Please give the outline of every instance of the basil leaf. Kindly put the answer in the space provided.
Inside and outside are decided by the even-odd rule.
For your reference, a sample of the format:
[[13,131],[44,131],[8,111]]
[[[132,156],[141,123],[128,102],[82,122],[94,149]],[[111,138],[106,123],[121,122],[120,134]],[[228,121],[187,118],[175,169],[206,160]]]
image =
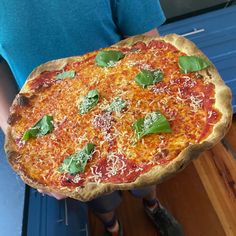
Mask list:
[[147,134],[162,133],[168,133],[172,132],[170,126],[169,122],[167,121],[166,117],[159,112],[152,112],[154,113],[150,113],[145,117],[144,121],[144,125],[143,136]]
[[94,144],[90,143],[89,143],[81,150],[76,152],[70,156],[65,159],[61,165],[58,170],[61,172],[69,173],[69,174],[73,175],[84,172],[87,162],[90,159],[95,147]]
[[71,173],[69,174],[73,175],[79,172],[83,172],[84,168],[86,164],[87,163],[81,162],[79,166],[78,163],[72,158],[76,158],[76,154],[74,154],[70,156],[64,160],[62,164],[59,168],[58,170],[61,172]]
[[139,140],[142,136],[142,134],[144,127],[144,118],[141,118],[135,122],[132,126],[136,133],[138,137]]
[[26,141],[32,137],[35,138],[37,135],[39,131],[39,129],[37,128],[33,128],[33,127],[29,129],[23,134],[23,135],[22,139]]
[[115,97],[112,101],[108,108],[107,109],[108,112],[121,112],[125,107],[126,109],[127,104],[126,101],[123,100],[119,97]]
[[202,70],[210,66],[212,64],[209,61],[203,58],[196,56],[180,56],[178,62],[180,68],[182,73],[194,72]]
[[74,78],[75,76],[75,71],[73,70],[69,70],[71,71],[66,71],[56,75],[56,80],[60,80],[66,78]]
[[31,137],[34,138],[38,136],[42,136],[52,132],[52,131],[54,127],[52,123],[53,117],[48,115],[46,115],[41,119],[32,127],[26,131],[23,135],[22,139],[27,141],[27,140],[31,138]]
[[96,90],[92,90],[88,92],[87,97],[90,98],[99,97],[99,92]]
[[80,114],[84,114],[88,112],[90,110],[97,105],[99,98],[99,92],[96,90],[91,90],[91,92],[90,90],[86,96],[85,96],[83,100],[80,104],[79,108]]
[[95,145],[91,143],[89,143],[83,148],[83,152],[84,152],[88,155],[90,155],[93,151],[95,147]]
[[53,117],[48,115],[46,115],[35,125],[38,129],[39,127],[39,135],[45,135],[49,133],[53,130],[54,127],[52,123],[53,119]]
[[153,71],[147,70],[141,70],[141,72],[140,73],[136,75],[135,80],[136,83],[140,86],[144,88],[148,87],[147,86],[156,84],[156,83],[161,81],[163,78],[163,72],[162,74],[161,70],[158,69]]
[[135,131],[137,135],[138,139],[140,139],[144,136],[149,134],[162,133],[168,133],[172,132],[169,122],[167,120],[164,115],[162,115],[158,110],[157,112],[153,112],[148,114],[143,118],[140,119],[135,122],[132,126]]
[[122,52],[113,50],[110,50],[106,51],[102,51],[97,54],[95,60],[97,65],[101,67],[110,67],[114,65],[114,64],[125,56]]

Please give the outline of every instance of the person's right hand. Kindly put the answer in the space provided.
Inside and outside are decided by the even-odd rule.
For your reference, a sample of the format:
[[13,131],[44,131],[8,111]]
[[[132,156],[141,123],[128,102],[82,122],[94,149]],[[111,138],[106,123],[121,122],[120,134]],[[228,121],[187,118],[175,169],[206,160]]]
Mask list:
[[42,189],[37,189],[38,192],[44,194],[45,194],[52,197],[56,198],[57,200],[61,200],[66,198],[68,197],[60,194],[43,191]]

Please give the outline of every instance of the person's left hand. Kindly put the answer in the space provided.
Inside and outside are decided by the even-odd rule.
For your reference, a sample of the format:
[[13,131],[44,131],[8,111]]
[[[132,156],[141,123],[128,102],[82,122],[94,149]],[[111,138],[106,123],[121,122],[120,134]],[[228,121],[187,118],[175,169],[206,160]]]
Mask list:
[[60,194],[43,191],[42,189],[37,189],[38,192],[44,194],[45,194],[52,197],[56,198],[57,200],[61,200],[66,198],[68,197]]

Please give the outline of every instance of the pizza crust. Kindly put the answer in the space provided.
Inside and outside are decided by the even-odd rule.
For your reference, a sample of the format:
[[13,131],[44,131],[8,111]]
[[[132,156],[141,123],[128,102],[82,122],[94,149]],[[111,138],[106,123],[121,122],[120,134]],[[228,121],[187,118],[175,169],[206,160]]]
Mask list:
[[[219,122],[214,126],[213,131],[206,139],[199,144],[189,146],[180,153],[176,158],[166,165],[155,166],[148,172],[139,176],[134,182],[120,184],[106,183],[101,183],[99,184],[88,182],[83,189],[79,187],[72,191],[66,187],[57,189],[53,187],[43,185],[35,180],[30,178],[21,168],[17,161],[20,157],[16,150],[17,150],[12,138],[12,133],[11,126],[8,127],[6,139],[5,148],[9,162],[13,168],[27,184],[34,188],[41,189],[45,191],[57,193],[65,195],[69,197],[83,201],[87,201],[97,197],[103,194],[106,194],[116,190],[124,190],[136,188],[148,185],[157,184],[162,182],[184,168],[203,151],[210,148],[222,139],[227,132],[231,124],[232,117],[231,94],[230,90],[224,83],[214,66],[212,66],[204,71],[199,72],[205,77],[211,75],[211,82],[215,84],[215,96],[216,100],[215,107],[221,111],[222,116]],[[172,34],[160,37],[152,37],[141,35],[128,38],[112,46],[114,48],[122,46],[126,47],[140,41],[147,43],[154,39],[164,40],[166,42],[170,43],[180,50],[188,55],[195,55],[207,58],[196,46],[195,44],[181,36],[175,34]],[[68,62],[82,59],[82,57],[71,57],[48,62],[36,68],[29,76],[28,80],[32,80],[44,70],[49,70],[62,69]],[[27,93],[31,93],[30,89],[26,83],[20,92]],[[13,105],[16,101],[16,98]]]

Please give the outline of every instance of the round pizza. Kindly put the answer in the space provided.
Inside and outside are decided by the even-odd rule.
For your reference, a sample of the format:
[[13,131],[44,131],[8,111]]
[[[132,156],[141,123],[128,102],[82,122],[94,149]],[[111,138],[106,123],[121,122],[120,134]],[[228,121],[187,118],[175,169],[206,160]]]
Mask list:
[[10,164],[26,183],[33,187],[42,189],[46,191],[63,194],[72,198],[86,201],[115,190],[122,190],[136,188],[161,182],[181,170],[193,159],[203,151],[210,148],[224,136],[230,126],[232,117],[231,98],[231,93],[208,58],[191,42],[183,37],[172,34],[161,37],[149,37],[141,35],[126,39],[110,47],[91,52],[82,56],[78,56],[51,61],[39,66],[32,72],[11,106],[8,131],[6,138],[5,148]]

